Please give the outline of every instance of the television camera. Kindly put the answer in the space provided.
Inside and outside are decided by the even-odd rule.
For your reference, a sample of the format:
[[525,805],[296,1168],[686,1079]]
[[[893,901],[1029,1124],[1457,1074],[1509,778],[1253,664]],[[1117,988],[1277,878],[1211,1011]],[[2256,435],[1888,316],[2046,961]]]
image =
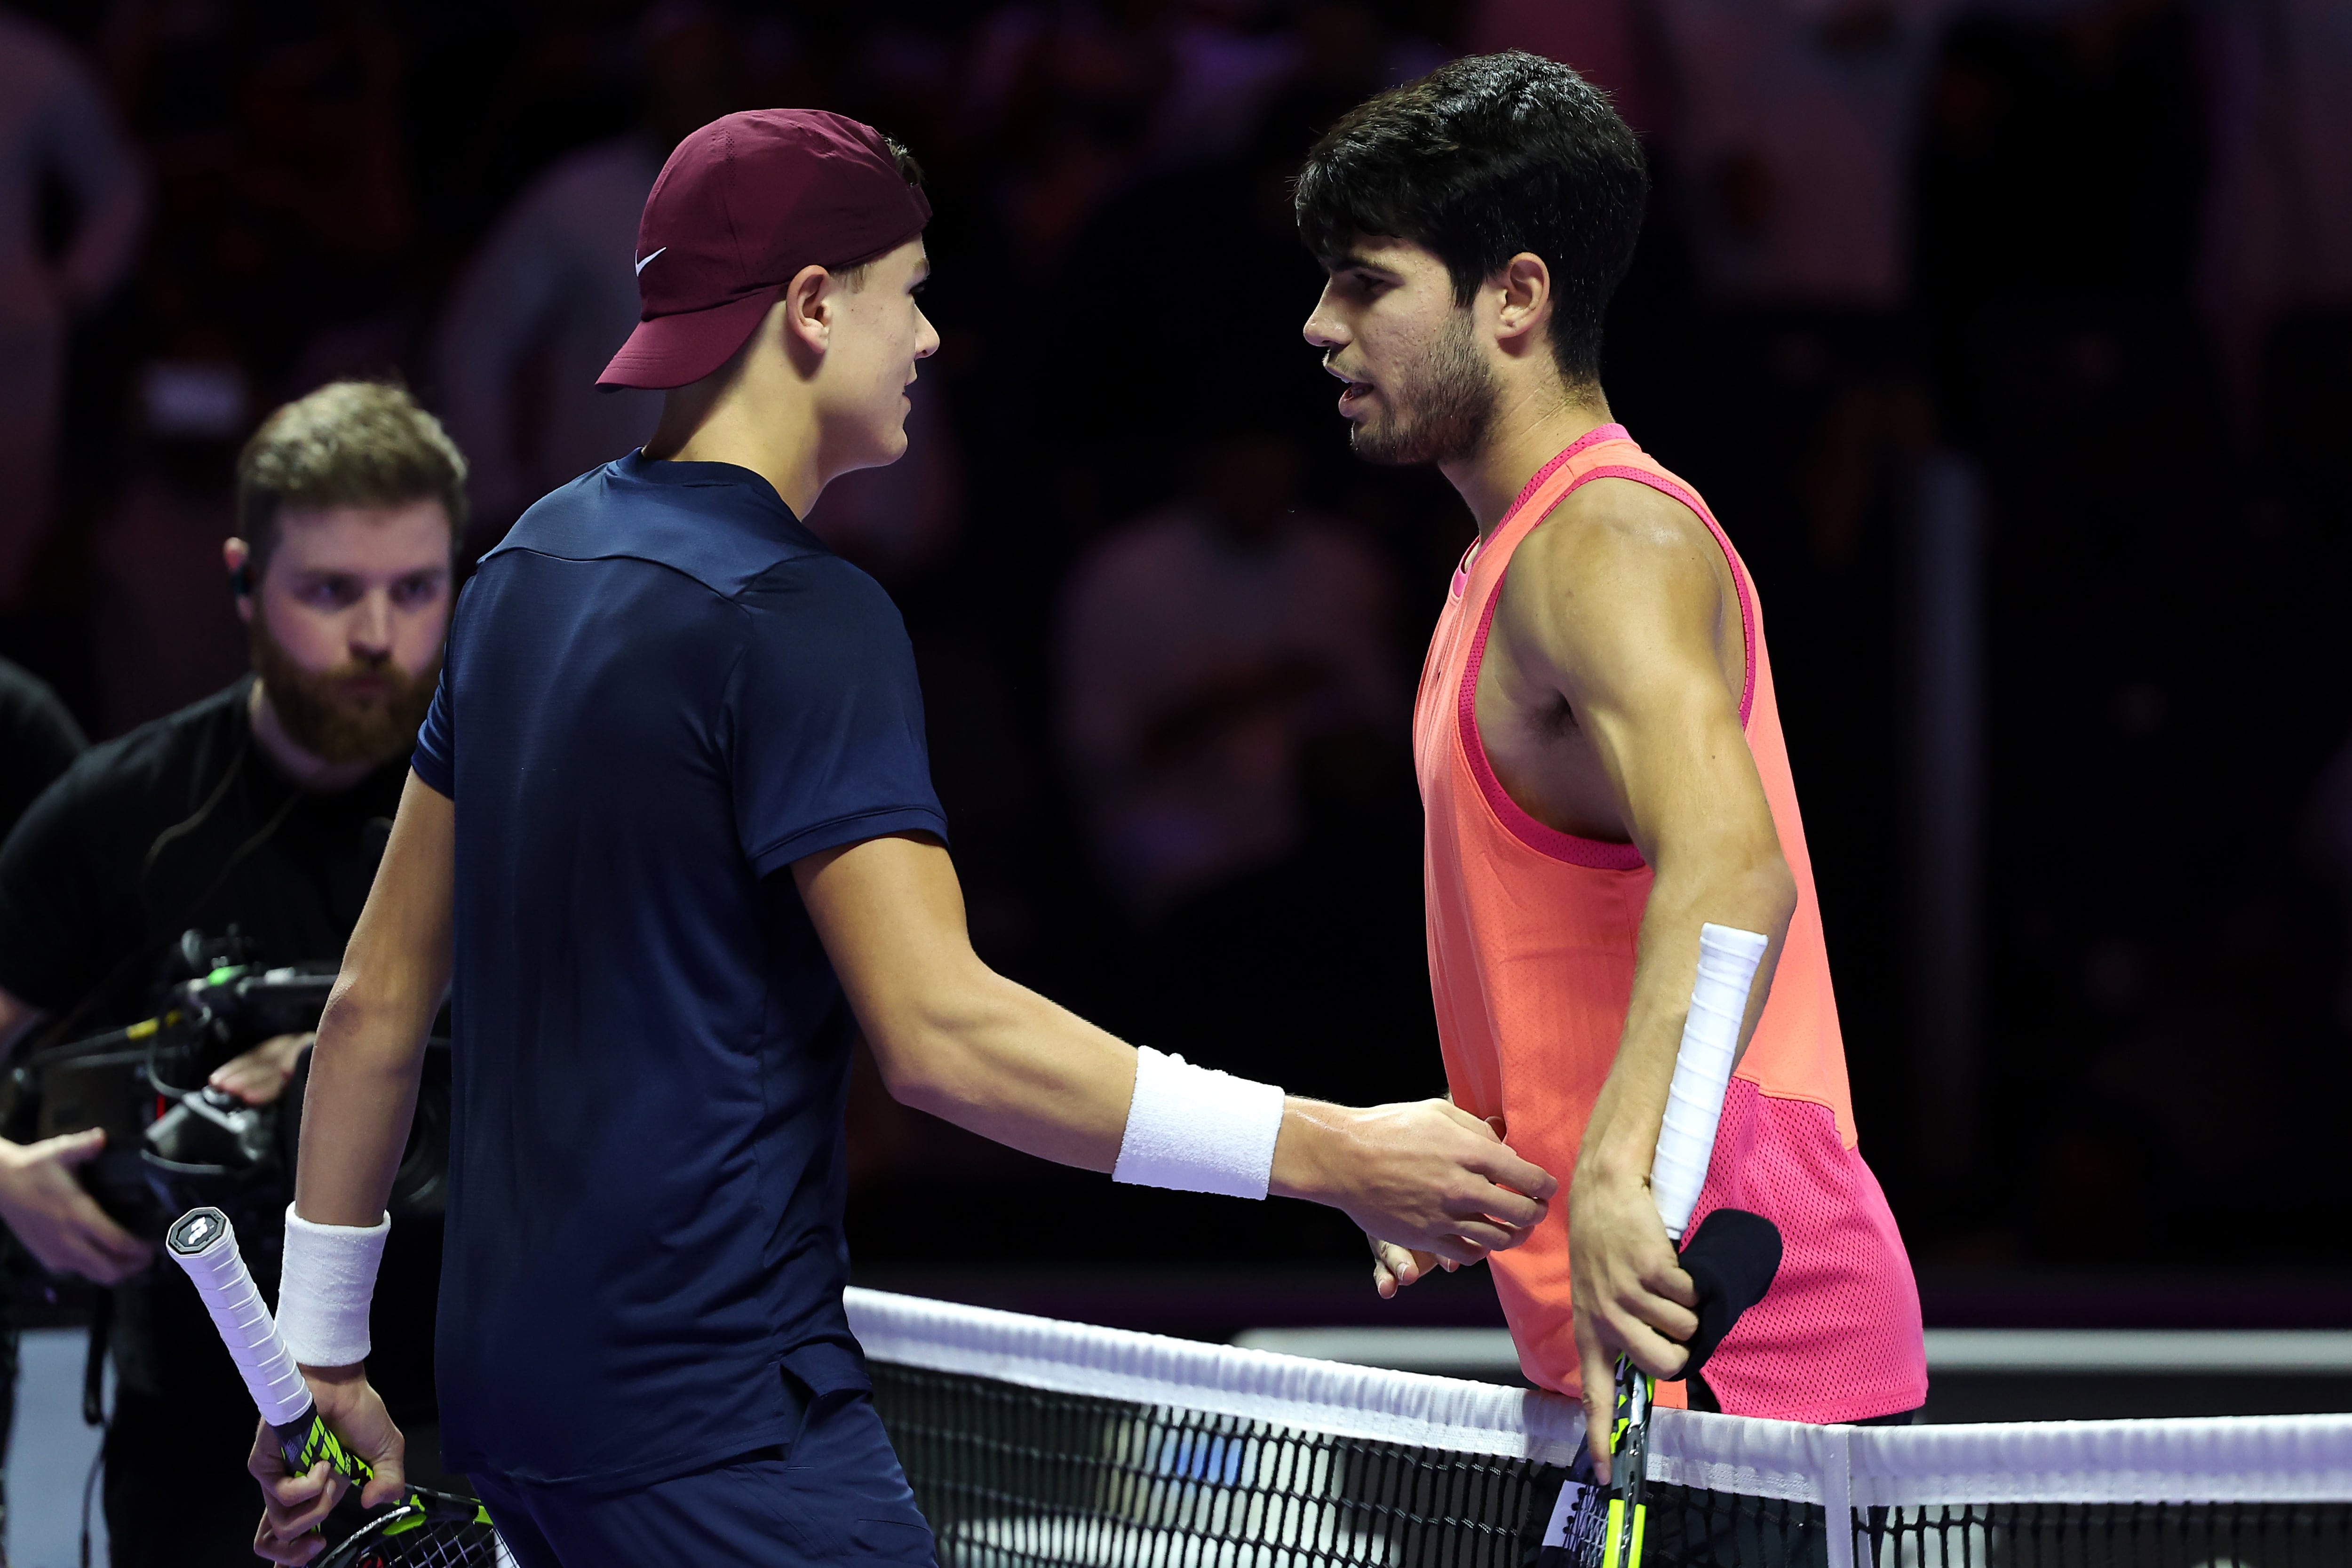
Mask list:
[[[159,1239],[172,1219],[195,1206],[221,1208],[256,1245],[275,1250],[298,1160],[300,1110],[311,1057],[306,1044],[282,1096],[258,1107],[206,1083],[213,1070],[272,1037],[314,1032],[337,977],[331,962],[268,967],[249,958],[249,945],[232,926],[222,938],[186,931],[157,991],[153,1014],[124,1027],[34,1052],[8,1077],[0,1126],[12,1140],[26,1142],[97,1127],[107,1132],[106,1149],[79,1173],[100,1206],[135,1235]],[[415,1122],[394,1185],[394,1214],[438,1213],[444,1205],[448,1144],[448,1064],[445,1040],[428,1053]]]

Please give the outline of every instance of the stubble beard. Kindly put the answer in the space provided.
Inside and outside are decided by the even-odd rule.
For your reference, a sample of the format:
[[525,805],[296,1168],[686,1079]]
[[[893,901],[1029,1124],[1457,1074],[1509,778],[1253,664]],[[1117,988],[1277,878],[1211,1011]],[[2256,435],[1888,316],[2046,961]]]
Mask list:
[[1360,458],[1384,467],[1450,462],[1472,457],[1486,444],[1499,399],[1499,388],[1490,367],[1479,357],[1465,311],[1455,311],[1423,363],[1394,385],[1381,384],[1377,395],[1391,412],[1383,421],[1359,420],[1350,427],[1350,447]]
[[[270,632],[257,597],[248,632],[251,658],[270,705],[288,735],[307,752],[325,763],[381,764],[411,752],[437,684],[439,660],[413,675],[388,659],[373,662],[347,660],[323,672],[301,667]],[[346,681],[362,675],[383,681],[389,689],[383,697],[354,698],[344,689]]]

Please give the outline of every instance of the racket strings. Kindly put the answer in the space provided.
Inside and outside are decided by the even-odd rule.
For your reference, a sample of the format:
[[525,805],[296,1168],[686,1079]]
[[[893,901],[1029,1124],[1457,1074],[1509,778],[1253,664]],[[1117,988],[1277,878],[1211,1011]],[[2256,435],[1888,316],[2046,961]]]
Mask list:
[[495,1530],[477,1519],[437,1519],[427,1515],[416,1523],[417,1513],[404,1508],[373,1524],[336,1551],[320,1568],[495,1568],[501,1562]]

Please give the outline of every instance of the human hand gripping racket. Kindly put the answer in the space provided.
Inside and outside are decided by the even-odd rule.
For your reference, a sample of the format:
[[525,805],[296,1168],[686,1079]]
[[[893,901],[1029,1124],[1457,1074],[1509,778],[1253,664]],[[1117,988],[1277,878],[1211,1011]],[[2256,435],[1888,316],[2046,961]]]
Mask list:
[[[1762,1297],[1778,1269],[1781,1248],[1777,1226],[1762,1216],[1735,1209],[1714,1210],[1685,1246],[1683,1239],[1705,1182],[1755,974],[1769,942],[1765,935],[1709,923],[1702,927],[1697,977],[1681,1040],[1651,1173],[1651,1191],[1665,1229],[1698,1288],[1700,1325],[1683,1376],[1693,1376],[1740,1312]],[[1605,1440],[1610,1473],[1605,1487],[1593,1485],[1590,1452],[1596,1435],[1588,1430],[1585,1447],[1562,1490],[1542,1544],[1565,1549],[1578,1568],[1640,1568],[1643,1548],[1648,1432],[1655,1380],[1622,1353],[1616,1361],[1613,1415]]]
[[[368,1462],[346,1449],[326,1423],[242,1259],[232,1226],[221,1210],[202,1206],[181,1216],[166,1234],[166,1249],[194,1283],[257,1405],[274,1434],[289,1475],[305,1475],[321,1462],[357,1488],[374,1479]],[[486,1510],[472,1499],[411,1486],[397,1501],[316,1559],[316,1568],[496,1568],[512,1562],[499,1541]]]

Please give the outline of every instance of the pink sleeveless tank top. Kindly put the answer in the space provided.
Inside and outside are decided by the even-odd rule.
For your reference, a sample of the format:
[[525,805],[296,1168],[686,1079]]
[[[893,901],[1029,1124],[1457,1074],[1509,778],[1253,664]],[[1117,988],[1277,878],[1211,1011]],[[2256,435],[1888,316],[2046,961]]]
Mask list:
[[[1859,1154],[1819,907],[1776,702],[1759,607],[1744,565],[1702,500],[1611,425],[1591,432],[1534,476],[1493,534],[1465,557],[1433,637],[1417,699],[1413,742],[1425,816],[1424,866],[1429,963],[1444,1061],[1454,1101],[1480,1116],[1502,1116],[1516,1151],[1567,1181],[1627,1016],[1651,872],[1634,846],[1579,838],[1539,824],[1508,797],[1491,769],[1474,717],[1477,676],[1500,585],[1515,549],[1579,484],[1605,476],[1643,483],[1678,500],[1704,521],[1724,552],[1737,585],[1747,655],[1741,720],[1800,897],[1759,1025],[1733,1079],[1693,1226],[1717,1206],[1750,1209],[1777,1222],[1785,1257],[1769,1293],[1742,1317],[1706,1367],[1706,1382],[1728,1413],[1815,1422],[1851,1421],[1918,1407],[1927,1387],[1920,1309],[1908,1259],[1881,1190]],[[1571,1330],[1567,1202],[1559,1201],[1530,1240],[1489,1260],[1526,1374],[1537,1384],[1573,1395],[1580,1381]],[[1661,1384],[1660,1404],[1683,1405],[1685,1389]]]

